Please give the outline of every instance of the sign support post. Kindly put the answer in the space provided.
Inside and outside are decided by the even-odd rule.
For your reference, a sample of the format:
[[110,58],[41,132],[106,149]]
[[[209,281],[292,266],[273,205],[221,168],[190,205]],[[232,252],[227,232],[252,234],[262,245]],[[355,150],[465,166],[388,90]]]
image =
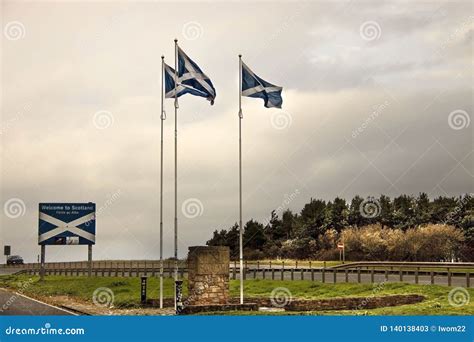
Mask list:
[[8,258],[11,254],[11,246],[9,245],[5,245],[4,248],[4,254],[6,258],[6,262],[5,265],[8,265]]
[[339,249],[339,259],[340,263],[342,260],[342,264],[346,263],[345,262],[345,244],[342,242],[337,244],[337,248]]
[[45,251],[46,247],[45,245],[41,245],[41,258],[40,275],[40,280],[42,281],[44,280],[45,270]]
[[92,244],[89,244],[88,247],[88,277],[91,277],[92,273]]

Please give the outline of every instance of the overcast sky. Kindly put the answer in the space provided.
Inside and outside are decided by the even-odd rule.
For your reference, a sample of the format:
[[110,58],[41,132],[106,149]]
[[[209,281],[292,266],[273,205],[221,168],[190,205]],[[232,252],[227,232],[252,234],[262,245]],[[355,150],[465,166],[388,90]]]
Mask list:
[[[158,258],[159,227],[160,89],[161,54],[173,65],[173,38],[177,38],[181,47],[211,79],[218,93],[214,106],[202,98],[187,95],[179,99],[179,255],[184,256],[189,245],[203,245],[215,229],[227,228],[238,220],[238,53],[254,72],[270,82],[283,87],[283,109],[265,109],[260,99],[243,98],[243,158],[244,220],[254,218],[262,222],[272,210],[282,205],[298,212],[311,197],[330,200],[337,196],[350,200],[354,195],[369,196],[428,193],[432,198],[439,195],[455,196],[474,191],[473,118],[473,9],[471,1],[374,1],[221,3],[107,2],[42,2],[2,1],[1,93],[1,244],[12,244],[12,252],[33,261],[38,253],[38,202],[95,202],[101,210],[97,218],[97,242],[94,248],[94,259]],[[164,201],[165,257],[173,254],[173,139],[174,117],[172,100],[166,100]],[[87,259],[86,246],[47,247],[47,261]]]

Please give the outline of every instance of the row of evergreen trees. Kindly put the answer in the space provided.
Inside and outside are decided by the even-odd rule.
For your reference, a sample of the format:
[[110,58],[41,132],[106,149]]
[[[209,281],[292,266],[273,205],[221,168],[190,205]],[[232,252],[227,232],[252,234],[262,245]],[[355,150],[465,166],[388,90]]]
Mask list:
[[[244,252],[247,258],[263,258],[286,257],[280,253],[282,247],[290,241],[294,244],[311,242],[318,249],[329,248],[320,244],[321,238],[330,231],[340,234],[347,227],[361,227],[369,225],[378,224],[385,228],[399,229],[405,231],[410,228],[431,224],[439,224],[452,225],[461,231],[464,237],[462,259],[474,260],[474,197],[470,195],[465,195],[458,197],[439,197],[432,200],[425,193],[421,193],[416,197],[405,195],[401,195],[391,200],[388,196],[382,195],[378,198],[371,197],[364,199],[359,196],[355,196],[350,203],[340,197],[328,202],[318,199],[312,199],[303,208],[300,213],[294,213],[288,209],[282,212],[273,211],[267,221],[263,224],[252,219],[244,225]],[[236,258],[239,252],[239,233],[238,224],[228,229],[215,230],[212,237],[206,244],[213,246],[222,245],[231,247],[231,257]],[[304,250],[298,257],[303,258],[309,258],[315,255],[305,254]]]

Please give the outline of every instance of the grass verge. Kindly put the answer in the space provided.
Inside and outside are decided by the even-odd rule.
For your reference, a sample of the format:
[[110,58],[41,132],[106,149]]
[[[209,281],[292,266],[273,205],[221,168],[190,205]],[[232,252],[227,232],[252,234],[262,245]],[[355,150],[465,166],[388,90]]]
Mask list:
[[[254,298],[264,297],[269,298],[273,290],[278,287],[285,287],[290,291],[293,298],[304,299],[321,299],[341,297],[366,297],[399,294],[419,294],[425,296],[426,300],[421,303],[375,309],[352,311],[319,311],[299,313],[283,313],[287,314],[333,314],[352,315],[356,314],[371,315],[474,315],[474,303],[470,300],[464,306],[456,307],[449,303],[448,296],[453,287],[430,285],[415,285],[403,283],[367,284],[346,283],[332,284],[323,284],[319,282],[297,281],[246,280],[245,285],[245,294],[248,301]],[[0,287],[19,290],[27,295],[38,298],[53,296],[69,296],[77,300],[92,302],[93,293],[98,288],[103,287],[111,289],[114,294],[114,306],[119,308],[140,307],[140,279],[136,277],[81,277],[47,276],[42,283],[37,276],[19,275],[0,276]],[[159,279],[151,276],[148,281],[148,298],[158,298],[159,288]],[[165,277],[164,286],[164,298],[173,298],[173,280]],[[230,280],[230,293],[232,297],[239,297],[239,281]],[[469,298],[474,298],[474,289],[466,289]],[[187,284],[185,280],[184,287],[184,296],[187,296]],[[244,314],[269,314],[259,312],[251,313],[247,312]],[[229,312],[228,314],[242,314]]]

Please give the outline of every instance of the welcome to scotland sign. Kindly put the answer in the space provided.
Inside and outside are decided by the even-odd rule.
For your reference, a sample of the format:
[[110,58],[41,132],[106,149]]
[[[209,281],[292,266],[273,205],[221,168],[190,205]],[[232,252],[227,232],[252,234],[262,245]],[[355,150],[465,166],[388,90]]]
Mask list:
[[39,237],[38,241],[39,245],[90,245],[95,244],[95,217],[96,207],[95,203],[39,203]]

